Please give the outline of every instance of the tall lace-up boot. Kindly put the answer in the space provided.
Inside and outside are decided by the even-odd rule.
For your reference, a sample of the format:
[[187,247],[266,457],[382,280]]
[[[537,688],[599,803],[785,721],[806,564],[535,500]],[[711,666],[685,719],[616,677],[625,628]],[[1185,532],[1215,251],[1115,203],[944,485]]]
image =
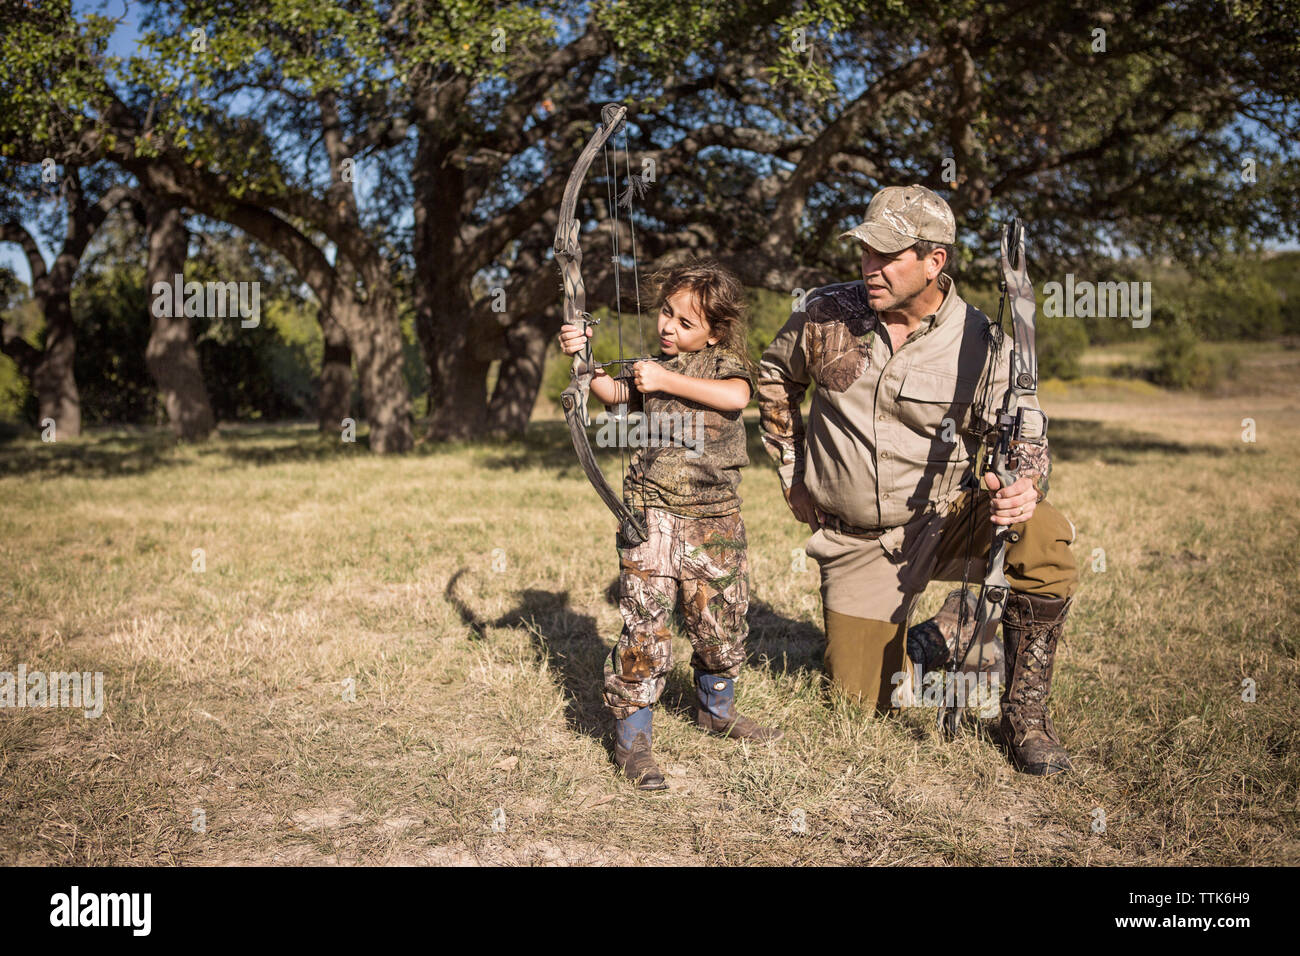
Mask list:
[[1072,770],[1071,762],[1053,726],[1047,707],[1056,650],[1072,599],[1049,598],[1013,592],[1009,593],[1002,620],[1007,680],[1001,699],[1001,733],[1017,768],[1026,773],[1047,776]]

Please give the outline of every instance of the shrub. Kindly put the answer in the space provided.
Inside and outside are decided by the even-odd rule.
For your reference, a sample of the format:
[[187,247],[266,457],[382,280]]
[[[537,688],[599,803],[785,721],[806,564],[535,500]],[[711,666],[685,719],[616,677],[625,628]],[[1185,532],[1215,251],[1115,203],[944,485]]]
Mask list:
[[1216,387],[1223,377],[1226,364],[1218,353],[1204,353],[1199,349],[1200,338],[1187,324],[1176,322],[1167,327],[1161,334],[1155,353],[1155,364],[1151,379],[1157,384],[1167,388],[1191,390],[1207,390]]

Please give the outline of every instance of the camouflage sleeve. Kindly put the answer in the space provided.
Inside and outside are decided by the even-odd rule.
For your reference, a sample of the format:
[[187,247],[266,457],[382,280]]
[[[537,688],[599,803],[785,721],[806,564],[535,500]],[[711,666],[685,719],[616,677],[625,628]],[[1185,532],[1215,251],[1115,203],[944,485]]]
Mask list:
[[714,373],[715,378],[721,380],[733,378],[741,378],[749,385],[751,398],[756,391],[756,382],[753,374],[743,361],[728,351],[720,351]]
[[1038,501],[1043,501],[1048,492],[1051,467],[1049,440],[1045,440],[1041,445],[1025,443],[1013,443],[1013,449],[1020,459],[1020,476],[1030,476],[1038,493]]
[[803,479],[805,454],[804,429],[800,407],[810,380],[807,370],[803,336],[808,316],[804,312],[794,312],[762,355],[758,384],[758,398],[762,439],[769,454],[776,461],[783,488],[788,489]]

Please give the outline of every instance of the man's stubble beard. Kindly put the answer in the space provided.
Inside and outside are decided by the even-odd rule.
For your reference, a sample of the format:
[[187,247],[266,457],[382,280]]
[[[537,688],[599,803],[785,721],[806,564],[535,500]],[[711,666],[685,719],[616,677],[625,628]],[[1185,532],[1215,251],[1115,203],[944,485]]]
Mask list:
[[886,305],[872,306],[877,313],[896,312],[901,311],[911,305],[918,297],[924,293],[928,285],[925,285],[910,295],[900,299],[896,297],[892,302]]

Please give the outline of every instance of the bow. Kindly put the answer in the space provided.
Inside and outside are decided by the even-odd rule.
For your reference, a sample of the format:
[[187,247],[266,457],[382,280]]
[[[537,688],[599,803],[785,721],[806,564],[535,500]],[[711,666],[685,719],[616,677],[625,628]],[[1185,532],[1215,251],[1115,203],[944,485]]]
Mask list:
[[[587,173],[596,156],[612,135],[624,125],[627,109],[621,105],[609,104],[602,109],[602,123],[582,150],[565,186],[554,243],[554,253],[560,269],[564,291],[564,322],[580,329],[585,336],[587,328],[598,324],[586,310],[586,292],[581,273],[582,253],[579,240],[581,227],[575,217],[578,195]],[[593,360],[589,338],[581,351],[573,356],[570,383],[560,397],[574,447],[583,470],[601,499],[618,520],[620,536],[630,544],[641,544],[648,536],[644,518],[630,510],[609,485],[595,459],[585,429],[590,423],[587,405],[592,377],[598,365]]]
[[[979,592],[970,639],[961,651],[961,637],[970,614],[965,596],[977,520],[975,502],[985,472],[992,471],[1004,488],[1018,480],[1021,464],[1017,451],[1022,444],[1040,445],[1046,442],[1047,416],[1039,409],[1021,406],[1021,400],[1036,394],[1038,379],[1035,343],[1035,298],[1025,265],[1023,222],[1017,218],[1004,228],[1001,241],[1001,293],[996,326],[991,329],[990,345],[994,359],[1002,349],[1004,309],[1010,301],[1013,337],[1008,386],[995,425],[983,438],[971,477],[971,502],[966,563],[957,629],[957,650],[948,660],[948,689],[943,702],[946,706],[939,713],[940,724],[949,736],[956,732],[964,706],[964,693],[974,689],[957,687],[957,675],[977,643],[980,649],[974,674],[983,672],[983,648],[999,626],[1010,585],[1005,575],[1005,547],[1018,541],[1020,536],[1007,525],[994,526],[985,576]],[[993,362],[987,364],[985,387],[975,412],[981,421],[987,407]]]

